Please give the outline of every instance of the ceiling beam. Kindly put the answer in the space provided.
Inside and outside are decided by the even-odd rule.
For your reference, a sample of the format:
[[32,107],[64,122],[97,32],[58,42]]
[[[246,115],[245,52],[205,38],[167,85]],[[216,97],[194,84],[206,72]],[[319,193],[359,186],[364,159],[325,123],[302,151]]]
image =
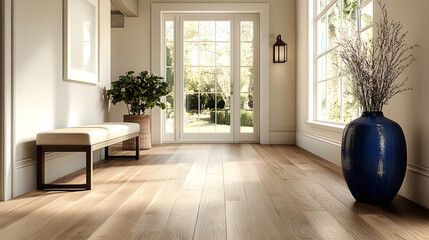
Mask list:
[[111,0],[111,3],[121,12],[126,16],[129,17],[138,17],[138,0]]

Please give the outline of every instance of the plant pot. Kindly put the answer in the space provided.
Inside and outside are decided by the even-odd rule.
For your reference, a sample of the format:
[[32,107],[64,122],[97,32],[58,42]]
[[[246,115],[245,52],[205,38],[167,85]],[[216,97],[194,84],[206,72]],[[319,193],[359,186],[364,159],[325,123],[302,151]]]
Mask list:
[[343,133],[341,150],[342,162],[342,169],[347,184],[354,198],[359,202],[382,204],[391,202],[398,192],[404,179],[407,164],[406,141],[401,127],[395,122],[383,116],[383,112],[364,112],[361,117],[349,123],[345,128]]
[[[137,123],[140,125],[139,143],[140,149],[150,149],[151,147],[151,116],[149,115],[125,115],[123,116],[124,122],[128,122]],[[135,139],[129,139],[131,140],[124,141],[123,144],[122,149],[127,150],[135,150]]]

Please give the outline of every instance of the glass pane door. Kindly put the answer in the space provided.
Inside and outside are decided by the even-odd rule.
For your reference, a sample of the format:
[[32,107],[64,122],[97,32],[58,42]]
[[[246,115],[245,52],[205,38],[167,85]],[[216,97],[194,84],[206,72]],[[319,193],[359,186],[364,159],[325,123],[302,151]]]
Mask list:
[[238,142],[258,142],[258,126],[259,119],[258,114],[259,98],[258,91],[259,87],[258,82],[258,64],[259,60],[258,53],[259,46],[258,37],[258,25],[257,16],[248,14],[244,14],[236,16],[236,23],[237,34],[236,32],[237,46],[236,53],[238,57],[237,66],[237,87],[235,90],[235,100],[237,103],[236,117],[237,116],[234,126],[237,126],[235,133],[235,140]]
[[248,142],[258,142],[258,103],[258,52],[259,46],[258,40],[257,15],[247,14],[172,14],[164,19],[164,35],[165,55],[164,74],[167,81],[174,91],[166,97],[166,109],[164,113],[163,135],[165,141]]
[[203,19],[189,20],[183,20],[183,121],[181,138],[191,140],[206,139],[232,141],[231,114],[231,80],[231,20],[208,20],[205,16]]
[[253,99],[254,77],[254,35],[253,31],[254,31],[253,21],[241,21],[240,24],[240,92],[240,133],[253,133],[254,131],[253,124],[254,120],[254,116],[253,107],[254,106]]

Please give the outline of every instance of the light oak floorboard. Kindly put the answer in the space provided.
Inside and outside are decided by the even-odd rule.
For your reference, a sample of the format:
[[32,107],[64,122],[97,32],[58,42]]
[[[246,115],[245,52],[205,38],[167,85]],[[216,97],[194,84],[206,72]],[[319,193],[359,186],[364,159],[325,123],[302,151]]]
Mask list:
[[[421,207],[398,195],[391,204],[383,205],[371,205],[356,202],[348,190],[339,167],[296,146],[247,144],[162,144],[141,152],[141,160],[125,159],[104,160],[95,164],[93,177],[94,185],[92,191],[32,191],[12,200],[0,203],[0,239],[151,239],[155,240],[168,239],[220,239],[380,239],[429,239],[429,210]],[[55,181],[66,183],[84,181],[86,172],[82,169]],[[110,148],[111,155],[132,155],[134,151],[124,151],[117,145]]]
[[[417,237],[410,233],[407,229],[402,226],[396,224],[391,220],[387,218],[381,214],[361,214],[360,217],[362,218],[369,224],[374,228],[387,239],[408,239],[406,240],[418,239]],[[425,236],[429,239],[429,235]]]
[[305,211],[304,214],[312,225],[318,232],[321,239],[335,239],[350,240],[354,239],[342,225],[332,216],[328,212],[324,211]]
[[201,198],[200,206],[198,215],[198,219],[195,230],[195,239],[208,239],[219,240],[226,239],[226,229],[225,206],[224,194],[223,179],[222,175],[207,175],[205,181],[203,190]]

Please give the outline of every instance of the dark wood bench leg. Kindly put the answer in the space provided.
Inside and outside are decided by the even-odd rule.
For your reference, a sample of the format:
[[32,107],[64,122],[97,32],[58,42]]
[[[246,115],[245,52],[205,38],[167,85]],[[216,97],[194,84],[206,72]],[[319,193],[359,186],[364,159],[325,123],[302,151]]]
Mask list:
[[[37,147],[37,190],[56,189],[65,189],[84,188],[88,190],[92,190],[93,176],[93,153],[94,147],[86,145],[73,146],[65,145],[42,145]],[[45,152],[86,152],[86,184],[45,184]],[[114,158],[135,158],[138,160],[140,155],[139,142],[139,138],[137,135],[136,140],[136,156],[109,156],[108,146],[105,147],[105,159]],[[98,146],[96,149],[99,150]]]
[[139,141],[139,136],[137,136],[136,139],[136,159],[139,160],[140,152],[140,151],[139,144],[140,146]]
[[42,146],[37,146],[37,188],[38,190],[42,190],[44,189],[45,181],[45,153]]
[[109,158],[109,150],[107,145],[104,149],[105,151],[105,160],[108,160]]
[[87,190],[91,190],[92,186],[92,182],[93,166],[93,156],[92,147],[90,147],[85,151],[86,153],[86,188]]

